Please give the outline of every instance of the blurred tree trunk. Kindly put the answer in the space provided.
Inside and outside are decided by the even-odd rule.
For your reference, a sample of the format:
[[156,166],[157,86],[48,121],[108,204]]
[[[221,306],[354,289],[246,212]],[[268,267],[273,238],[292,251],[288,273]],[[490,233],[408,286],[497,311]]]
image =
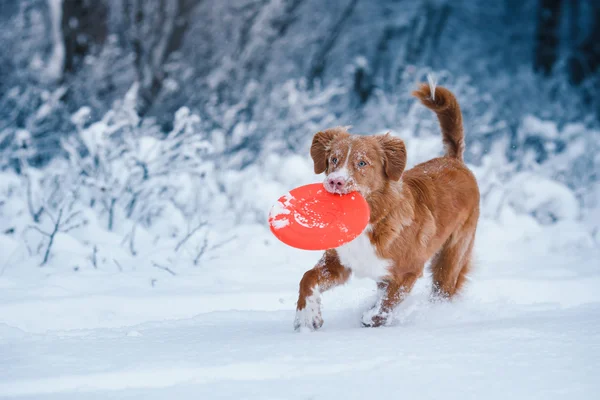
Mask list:
[[379,84],[386,91],[391,93],[397,90],[397,86],[406,67],[417,65],[434,65],[439,57],[438,52],[442,34],[452,11],[451,5],[445,3],[439,4],[434,4],[430,2],[424,2],[421,6],[408,25],[404,24],[386,26],[383,31],[375,50],[373,61],[373,75],[381,75]]
[[357,4],[358,0],[350,0],[337,20],[334,24],[330,31],[324,39],[322,44],[317,53],[312,61],[309,73],[308,74],[308,80],[309,86],[311,88],[316,79],[321,78],[325,69],[326,61],[327,56],[337,41],[343,28],[352,14]]
[[166,74],[164,66],[169,57],[181,48],[184,36],[189,24],[193,8],[201,0],[136,0],[124,2],[125,9],[132,21],[131,44],[133,48],[138,87],[137,108],[139,115],[144,116],[153,105],[162,88]]
[[580,43],[574,46],[572,57],[569,61],[569,73],[572,83],[579,84],[589,76],[593,75],[597,71],[600,66],[600,3],[597,1],[591,1],[593,16],[593,25],[588,34]]
[[559,34],[558,30],[561,14],[561,6],[562,0],[540,0],[537,15],[537,31],[534,46],[534,71],[541,72],[545,75],[549,75],[558,57],[559,46]]
[[108,8],[104,1],[100,0],[62,0],[62,16],[61,25],[62,33],[65,49],[64,72],[74,72],[80,67],[86,55],[95,50],[105,42],[108,31],[107,22]]

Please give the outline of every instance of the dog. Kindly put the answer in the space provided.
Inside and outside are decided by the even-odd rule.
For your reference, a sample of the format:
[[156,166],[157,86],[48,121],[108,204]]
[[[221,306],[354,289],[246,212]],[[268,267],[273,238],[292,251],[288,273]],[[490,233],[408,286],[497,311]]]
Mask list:
[[378,327],[389,322],[392,311],[410,292],[417,279],[423,275],[425,263],[430,259],[433,284],[432,299],[452,299],[462,288],[472,265],[472,255],[479,214],[480,196],[476,178],[464,163],[463,156],[465,147],[461,109],[453,93],[446,88],[430,86],[424,83],[412,94],[438,116],[446,155],[417,165],[413,168],[405,171],[407,157],[405,145],[401,139],[388,134],[367,136],[350,134],[345,126],[320,131],[314,135],[310,151],[316,174],[325,173],[324,188],[331,193],[344,194],[358,190],[365,198],[370,208],[370,221],[365,230],[354,240],[337,248],[327,250],[314,268],[306,272],[300,282],[294,327],[297,331],[305,327],[313,331],[323,326],[320,295],[325,291],[347,282],[351,275],[371,278],[377,282],[378,298],[374,306],[363,315],[362,324],[367,327]]

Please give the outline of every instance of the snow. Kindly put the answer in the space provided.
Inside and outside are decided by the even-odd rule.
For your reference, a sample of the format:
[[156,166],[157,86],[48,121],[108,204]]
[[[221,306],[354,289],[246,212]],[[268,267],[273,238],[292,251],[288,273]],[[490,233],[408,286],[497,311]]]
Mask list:
[[309,220],[306,216],[299,213],[299,212],[295,211],[293,215],[294,216],[294,220],[300,225],[306,228],[313,228],[318,226],[318,222],[317,221]]
[[289,220],[287,219],[281,219],[279,220],[272,220],[271,223],[275,230],[276,229],[281,229],[289,225]]
[[517,211],[534,214],[542,222],[552,221],[565,219],[574,220],[579,216],[580,209],[578,201],[574,194],[569,188],[562,184],[543,177],[536,176],[531,173],[522,172],[516,175],[508,185],[509,189],[508,201]]
[[547,139],[553,139],[559,137],[559,134],[557,126],[553,121],[545,121],[530,115],[523,117],[522,128],[525,132],[532,133],[538,135]]
[[284,208],[287,206],[288,201],[286,200],[283,202],[279,201],[275,203],[275,204],[272,208],[270,214],[270,218],[275,218],[281,215],[285,215],[290,214],[290,210],[288,208]]
[[85,106],[83,107],[82,107],[72,115],[71,120],[72,123],[80,128],[84,126],[86,122],[90,120],[92,110],[89,106]]
[[295,198],[289,193],[288,193],[275,203],[271,209],[269,213],[269,221],[274,229],[282,229],[290,224],[289,217],[285,216],[292,214],[288,207],[290,206],[290,202]]

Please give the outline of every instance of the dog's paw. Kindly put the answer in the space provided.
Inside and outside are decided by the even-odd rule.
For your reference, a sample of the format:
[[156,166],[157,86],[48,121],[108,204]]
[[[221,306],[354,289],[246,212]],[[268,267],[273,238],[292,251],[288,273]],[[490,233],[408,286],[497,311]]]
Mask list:
[[321,328],[324,322],[320,312],[316,313],[310,313],[307,308],[296,312],[296,316],[294,322],[294,329],[297,331],[301,331],[308,330],[313,331],[317,330]]
[[448,293],[436,285],[434,285],[431,292],[429,296],[429,301],[432,303],[441,303],[446,302],[450,300],[450,297]]
[[296,314],[294,322],[294,329],[297,331],[305,330],[307,329],[313,331],[322,327],[324,321],[323,320],[320,309],[320,297],[317,293],[306,298],[306,304],[304,308],[296,311]]
[[362,327],[379,327],[388,324],[388,313],[381,312],[376,306],[363,314],[361,321]]

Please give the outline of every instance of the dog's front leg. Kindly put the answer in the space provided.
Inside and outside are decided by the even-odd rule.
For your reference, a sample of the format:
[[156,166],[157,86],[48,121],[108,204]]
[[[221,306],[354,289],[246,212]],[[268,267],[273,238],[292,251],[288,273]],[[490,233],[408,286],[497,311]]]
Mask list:
[[405,274],[399,279],[390,279],[378,283],[379,298],[373,308],[364,313],[362,320],[363,327],[378,327],[384,325],[388,320],[395,307],[409,294],[418,278],[417,274],[411,272]]
[[314,268],[305,273],[300,283],[299,294],[296,315],[294,323],[294,329],[299,330],[303,328],[307,328],[313,330],[319,329],[323,324],[320,307],[321,298],[320,297],[321,293],[331,288],[342,284],[346,282],[350,276],[350,270],[342,266],[335,250],[328,250]]

